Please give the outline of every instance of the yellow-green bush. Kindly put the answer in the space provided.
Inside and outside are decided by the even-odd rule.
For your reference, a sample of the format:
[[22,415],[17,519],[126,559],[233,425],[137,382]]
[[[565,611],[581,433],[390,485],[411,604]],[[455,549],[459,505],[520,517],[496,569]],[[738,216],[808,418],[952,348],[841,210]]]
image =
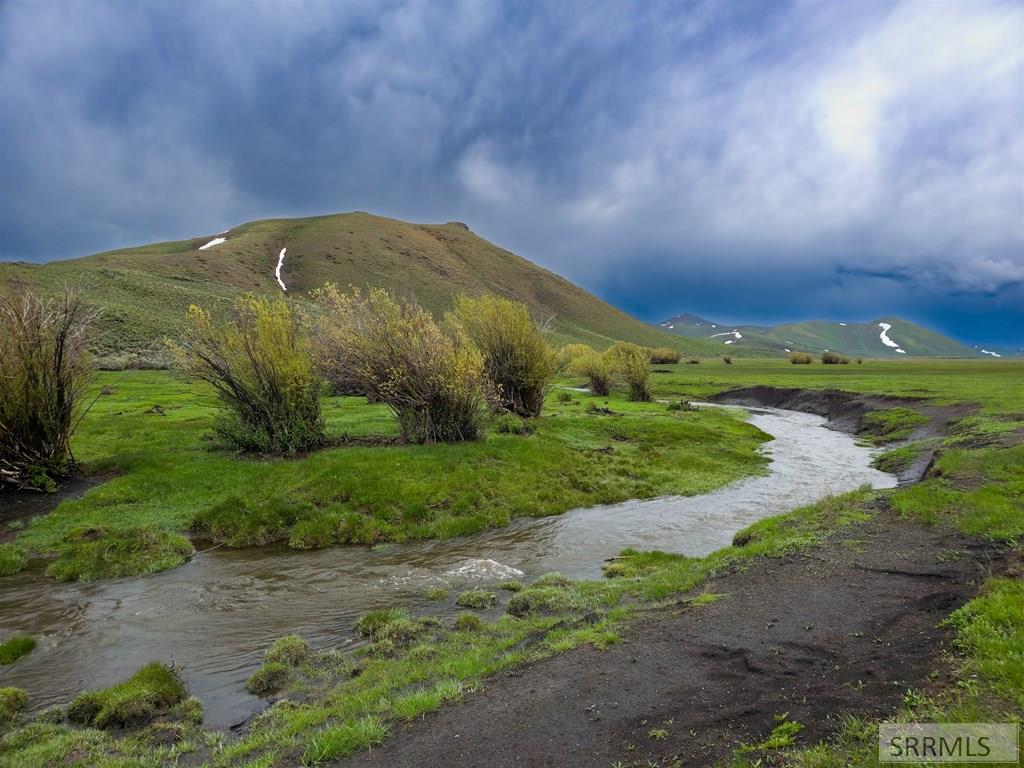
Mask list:
[[481,435],[487,404],[483,356],[460,328],[444,333],[427,310],[411,301],[397,301],[381,288],[364,294],[356,288],[346,293],[329,284],[313,295],[322,311],[318,321],[319,357],[324,370],[339,370],[356,382],[368,396],[389,406],[398,418],[403,437],[417,443],[445,442],[475,439]]
[[194,304],[188,311],[188,327],[181,341],[169,343],[180,367],[188,374],[211,385],[225,407],[225,413],[217,422],[216,431],[228,445],[244,451],[292,454],[319,444],[323,438],[323,420],[320,409],[321,380],[314,366],[310,336],[304,323],[283,299],[270,300],[249,295],[236,300],[232,317],[216,319]]
[[587,345],[580,343],[571,343],[562,346],[557,351],[554,358],[555,362],[556,370],[560,372],[567,372],[577,358],[589,354],[594,353],[594,349]]
[[611,385],[612,370],[609,359],[604,355],[584,345],[570,345],[582,347],[570,361],[567,370],[572,375],[586,377],[592,394],[600,396],[606,396],[610,393]]
[[651,364],[675,364],[680,362],[682,355],[680,351],[666,347],[661,347],[648,350],[649,357]]
[[649,356],[641,346],[623,342],[617,342],[605,352],[605,356],[609,361],[611,368],[623,376],[629,388],[629,400],[644,402],[652,400],[649,388],[650,368]]
[[54,490],[57,480],[69,474],[73,467],[70,438],[81,416],[83,392],[91,379],[92,367],[86,352],[87,332],[96,314],[84,306],[77,294],[66,292],[59,299],[45,300],[24,286],[15,286],[0,297],[0,483],[25,488]]
[[808,353],[800,352],[791,352],[789,355],[789,361],[793,364],[811,364],[813,360],[812,356]]
[[523,417],[537,417],[541,412],[545,393],[555,373],[554,353],[545,337],[545,331],[535,322],[524,304],[495,296],[473,298],[461,296],[449,318],[476,346],[483,356],[485,373],[493,388],[498,406]]

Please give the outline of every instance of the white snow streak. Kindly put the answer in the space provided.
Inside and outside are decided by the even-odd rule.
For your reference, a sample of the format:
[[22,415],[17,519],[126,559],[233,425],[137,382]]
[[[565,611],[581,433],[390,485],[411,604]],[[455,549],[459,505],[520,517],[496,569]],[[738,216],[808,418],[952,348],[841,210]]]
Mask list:
[[[731,335],[737,340],[742,339],[742,334],[735,330],[732,331],[713,334],[708,338],[715,338],[715,337]],[[730,341],[725,343],[731,343]]]
[[281,271],[286,251],[286,248],[282,248],[280,252],[277,265],[275,271],[275,276],[278,283],[283,291],[288,291],[281,277]]
[[217,237],[203,245],[199,247],[199,250],[205,250],[212,247],[220,244],[226,241],[226,237]]
[[983,354],[989,355],[997,358],[1001,357],[1001,354],[991,351],[985,349],[981,349],[980,352]]
[[905,350],[901,349],[898,344],[891,339],[887,334],[893,325],[879,321],[878,326],[882,329],[880,333],[880,339],[886,346],[894,349],[897,353],[906,354]]

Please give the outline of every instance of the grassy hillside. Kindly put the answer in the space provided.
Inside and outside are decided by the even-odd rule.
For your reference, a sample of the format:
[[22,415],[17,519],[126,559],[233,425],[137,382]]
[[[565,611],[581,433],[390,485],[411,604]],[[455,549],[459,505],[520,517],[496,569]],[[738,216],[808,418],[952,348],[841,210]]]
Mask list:
[[[46,264],[0,263],[0,284],[12,279],[28,281],[51,292],[66,284],[81,289],[89,302],[103,309],[98,345],[100,352],[147,351],[159,347],[160,339],[180,328],[189,303],[212,306],[242,292],[280,292],[274,273],[281,248],[287,248],[281,275],[290,296],[301,302],[309,291],[331,281],[344,286],[385,287],[402,295],[412,296],[436,313],[445,311],[457,294],[492,292],[526,303],[538,317],[552,317],[557,340],[579,340],[601,347],[619,339],[655,346],[674,346],[692,354],[715,351],[710,343],[671,336],[623,313],[566,280],[473,234],[464,224],[418,225],[357,212],[319,217],[254,221],[216,235],[112,251],[77,259]],[[223,243],[200,249],[216,237],[226,238]]]
[[[666,320],[657,326],[668,332],[688,338],[711,341],[721,349],[742,355],[780,355],[791,349],[818,354],[827,350],[850,356],[899,359],[905,357],[980,357],[979,351],[908,321],[894,317],[883,317],[867,323],[848,323],[825,321],[810,321],[767,327],[748,325],[726,325],[685,313]],[[887,345],[882,339],[883,331],[895,346]]]

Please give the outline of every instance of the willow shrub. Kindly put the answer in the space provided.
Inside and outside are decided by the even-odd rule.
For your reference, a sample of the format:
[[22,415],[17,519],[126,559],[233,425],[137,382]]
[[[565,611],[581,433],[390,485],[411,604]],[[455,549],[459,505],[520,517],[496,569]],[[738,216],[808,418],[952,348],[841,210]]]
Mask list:
[[319,309],[317,330],[320,364],[323,369],[355,382],[370,398],[386,404],[397,416],[403,437],[415,443],[450,442],[476,439],[481,435],[488,402],[483,355],[461,330],[453,328],[447,333],[441,329],[427,310],[411,301],[397,301],[381,288],[364,293],[355,288],[346,293],[329,284],[313,294]]
[[813,360],[812,356],[808,353],[800,352],[791,352],[789,355],[789,360],[791,364],[811,364]]
[[292,454],[317,446],[323,442],[324,424],[320,407],[321,380],[314,366],[311,340],[304,322],[283,299],[270,300],[249,295],[237,299],[230,317],[216,319],[194,304],[188,311],[188,326],[182,340],[169,344],[180,366],[187,374],[212,386],[224,406],[224,412],[214,428],[225,444],[240,450],[259,453]]
[[646,402],[652,400],[649,386],[650,370],[650,357],[647,350],[637,345],[623,342],[618,342],[608,349],[605,353],[613,370],[623,376],[629,389],[629,399],[633,401]]
[[567,365],[568,372],[572,375],[586,377],[591,393],[598,396],[607,396],[611,390],[612,369],[608,357],[584,345],[569,345],[573,347],[580,347]]
[[649,357],[651,364],[675,364],[680,362],[682,355],[680,351],[665,347],[661,347],[648,350]]
[[94,372],[86,348],[88,330],[96,314],[84,306],[79,296],[69,290],[57,299],[43,299],[28,288],[17,286],[0,296],[0,484],[43,490],[54,490],[59,479],[70,474],[74,466],[70,438],[84,411],[82,399]]
[[554,351],[548,343],[546,330],[535,322],[524,304],[495,296],[472,298],[463,295],[457,300],[454,310],[449,316],[449,321],[475,344],[483,356],[485,374],[491,385],[496,405],[505,410],[525,418],[540,416],[546,392],[552,381],[556,367]]

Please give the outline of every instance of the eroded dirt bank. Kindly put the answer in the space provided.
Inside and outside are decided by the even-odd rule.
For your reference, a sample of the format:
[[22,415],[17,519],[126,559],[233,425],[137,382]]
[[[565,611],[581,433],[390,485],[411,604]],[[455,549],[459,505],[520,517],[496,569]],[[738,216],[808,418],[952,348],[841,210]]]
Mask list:
[[[771,731],[776,713],[805,724],[798,741],[810,744],[833,733],[842,712],[883,715],[895,709],[907,688],[926,688],[948,631],[937,626],[947,614],[973,597],[983,579],[1004,569],[1004,554],[995,546],[937,529],[901,521],[882,511],[874,520],[849,529],[824,546],[784,558],[759,561],[752,567],[713,579],[704,590],[725,595],[710,605],[657,612],[632,627],[622,643],[604,651],[583,648],[490,680],[484,690],[393,735],[383,746],[353,758],[347,766],[601,766],[650,760],[666,764],[679,757],[684,765],[710,765],[729,756],[738,741],[757,743]],[[668,736],[659,742],[648,735],[652,729],[664,729]]]
[[[723,596],[709,605],[658,610],[630,627],[621,643],[601,652],[587,647],[493,678],[482,691],[392,734],[386,743],[343,764],[362,766],[594,766],[659,764],[710,765],[728,759],[739,742],[757,743],[768,735],[780,713],[804,725],[797,742],[811,744],[834,733],[843,713],[881,717],[895,710],[907,689],[942,684],[928,675],[943,666],[939,655],[951,632],[939,625],[945,616],[975,596],[983,580],[1006,569],[1008,557],[1005,548],[947,530],[904,521],[880,506],[871,520],[837,531],[821,546],[781,558],[757,560],[747,568],[719,575],[701,588]],[[758,387],[719,395],[715,401],[806,410],[828,417],[833,427],[855,433],[866,411],[911,403],[930,418],[913,437],[942,434],[952,421],[972,411],[969,406],[927,406],[903,399]],[[915,481],[925,471],[917,466]]]

